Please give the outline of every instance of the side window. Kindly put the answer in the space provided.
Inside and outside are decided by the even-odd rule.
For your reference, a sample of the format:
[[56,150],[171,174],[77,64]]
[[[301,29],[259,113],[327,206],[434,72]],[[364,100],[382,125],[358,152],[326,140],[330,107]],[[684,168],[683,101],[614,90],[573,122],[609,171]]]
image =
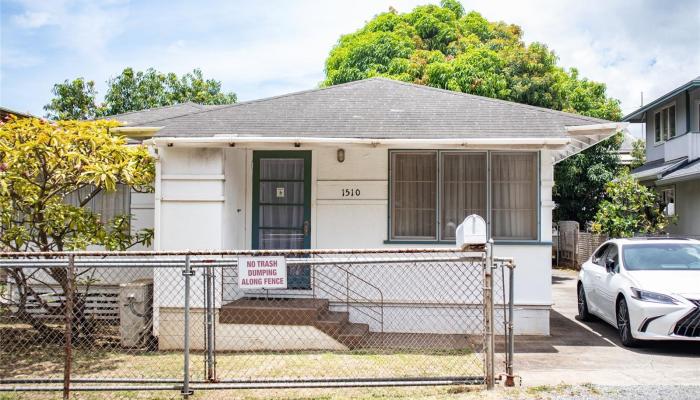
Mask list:
[[599,248],[594,254],[592,258],[592,262],[598,265],[603,266],[605,265],[604,260],[604,256],[608,249],[611,245],[610,244],[606,244]]
[[605,256],[604,260],[612,259],[614,263],[614,268],[613,268],[615,272],[619,272],[619,254],[617,246],[613,244],[611,244]]

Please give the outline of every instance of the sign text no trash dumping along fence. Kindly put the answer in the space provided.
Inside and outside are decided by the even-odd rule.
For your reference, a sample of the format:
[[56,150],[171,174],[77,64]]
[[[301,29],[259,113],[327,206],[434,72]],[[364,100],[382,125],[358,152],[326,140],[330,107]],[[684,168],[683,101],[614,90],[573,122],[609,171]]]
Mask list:
[[287,270],[285,257],[277,256],[271,256],[269,257],[239,257],[238,262],[238,284],[241,289],[287,289]]

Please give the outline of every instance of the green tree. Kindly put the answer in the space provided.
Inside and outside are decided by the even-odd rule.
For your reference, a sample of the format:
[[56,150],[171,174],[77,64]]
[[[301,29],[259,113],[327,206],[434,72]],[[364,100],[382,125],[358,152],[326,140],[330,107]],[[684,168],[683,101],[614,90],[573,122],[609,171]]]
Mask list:
[[181,76],[171,73],[162,73],[152,68],[142,71],[136,71],[131,68],[125,68],[119,75],[107,81],[107,90],[103,104],[98,106],[95,102],[97,94],[93,81],[85,81],[81,78],[54,85],[52,92],[54,97],[44,108],[49,112],[46,117],[56,120],[64,120],[68,119],[81,120],[90,119],[149,108],[171,105],[190,101],[201,104],[231,104],[238,101],[234,92],[224,93],[221,89],[221,82],[205,78],[201,70],[196,69]]
[[202,104],[228,104],[235,103],[237,99],[234,93],[221,93],[221,83],[212,79],[205,79],[201,71],[197,69],[180,77],[173,73],[164,74],[151,68],[145,71],[135,71],[131,68],[126,68],[116,77],[108,80],[108,90],[105,96],[105,104],[104,115],[112,115],[137,110],[169,105],[191,101]]
[[54,96],[50,103],[44,106],[44,110],[47,111],[46,117],[55,120],[79,120],[92,119],[97,116],[99,111],[95,100],[97,93],[94,81],[86,81],[84,78],[80,77],[71,81],[66,80],[62,83],[58,83],[54,85],[51,91]]
[[643,165],[646,161],[646,141],[642,139],[638,139],[633,142],[633,147],[631,155],[634,158],[630,166],[632,169],[637,168]]
[[[151,190],[155,172],[154,161],[145,146],[127,146],[125,137],[110,134],[109,129],[118,125],[114,121],[64,121],[50,122],[34,118],[16,119],[12,117],[0,126],[0,233],[0,250],[21,251],[47,251],[82,250],[91,245],[99,245],[111,250],[124,250],[140,243],[149,244],[154,231],[148,229],[132,233],[129,225],[130,215],[120,215],[106,221],[86,206],[93,197],[104,191],[115,191],[119,183],[144,192]],[[18,299],[15,303],[18,317],[42,331],[50,329],[40,320],[32,316],[26,307],[30,298],[50,312],[60,310],[61,304],[46,303],[30,285],[34,272],[18,268],[7,271],[17,285]],[[41,268],[44,272],[60,286],[63,293],[67,293],[68,279],[65,268]],[[83,194],[77,202],[70,202],[76,193]],[[84,305],[77,297],[73,304]],[[77,326],[86,326],[83,321],[78,321]],[[75,311],[76,316],[85,314]]]
[[631,237],[637,234],[660,234],[672,223],[674,218],[667,216],[663,211],[666,206],[655,192],[636,181],[626,170],[606,185],[606,199],[601,202],[592,226],[594,232],[607,234],[611,237]]
[[407,13],[400,14],[393,10],[378,15],[356,32],[342,36],[325,61],[326,78],[322,84],[327,86],[377,76],[382,76],[409,82],[507,100],[613,120],[618,120],[621,115],[618,101],[606,96],[606,88],[604,84],[581,78],[576,69],[565,70],[557,65],[557,56],[542,43],[524,44],[520,27],[499,22],[490,22],[474,11],[466,13],[457,0],[443,0],[440,5],[419,6]]
[[555,185],[553,189],[553,199],[556,204],[554,211],[554,221],[574,220],[579,222],[582,226],[591,221],[597,212],[598,204],[605,198],[606,184],[616,178],[622,170],[617,151],[625,137],[619,133],[585,150],[578,154],[568,158],[556,165],[554,172]]
[[[611,120],[619,120],[621,116],[619,101],[606,96],[606,85],[580,77],[575,67],[567,70],[557,65],[557,55],[542,43],[525,44],[522,39],[522,31],[519,26],[498,22],[490,22],[474,11],[466,13],[457,0],[443,0],[440,5],[418,6],[408,13],[400,14],[393,10],[378,15],[356,32],[342,36],[325,61],[326,78],[322,85],[333,85],[375,76],[379,76],[467,93],[496,98]],[[614,178],[618,170],[617,152],[622,141],[618,137],[605,141],[563,161],[555,167],[554,201],[558,203],[555,219],[570,219],[585,223],[592,219],[605,190],[605,184]]]

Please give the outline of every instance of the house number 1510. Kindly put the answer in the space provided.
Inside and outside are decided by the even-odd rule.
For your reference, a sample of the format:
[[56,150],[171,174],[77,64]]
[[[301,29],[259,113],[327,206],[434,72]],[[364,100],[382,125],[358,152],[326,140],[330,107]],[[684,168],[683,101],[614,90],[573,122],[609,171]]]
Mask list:
[[343,188],[342,190],[341,188],[342,197],[359,197],[360,195],[360,190],[359,188],[353,189],[347,188]]

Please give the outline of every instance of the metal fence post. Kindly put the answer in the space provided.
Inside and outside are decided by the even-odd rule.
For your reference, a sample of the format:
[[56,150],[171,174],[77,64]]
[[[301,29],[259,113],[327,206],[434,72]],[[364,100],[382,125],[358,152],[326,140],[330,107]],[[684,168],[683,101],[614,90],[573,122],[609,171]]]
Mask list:
[[515,264],[512,263],[508,266],[509,270],[509,289],[508,306],[507,345],[506,379],[505,386],[511,387],[515,385],[513,369],[514,345],[514,324],[513,320],[514,316],[514,272]]
[[66,271],[66,290],[64,307],[65,305],[65,343],[64,366],[63,399],[68,400],[70,396],[70,386],[72,359],[72,340],[74,296],[74,286],[75,274],[74,267],[75,256],[71,253],[68,257],[68,265]]
[[495,359],[494,315],[493,288],[493,239],[490,239],[486,246],[486,253],[484,271],[484,287],[483,291],[484,303],[484,313],[485,343],[485,354],[486,384],[488,390],[494,389],[495,373],[494,365]]
[[190,279],[194,274],[191,268],[190,260],[190,256],[189,254],[185,256],[185,267],[181,274],[184,276],[185,289],[184,304],[184,326],[183,349],[183,385],[181,395],[182,393],[184,399],[187,399],[193,394],[189,387],[190,375],[189,371],[190,363],[190,283]]
[[215,363],[215,348],[214,325],[214,309],[215,297],[214,268],[210,265],[206,267],[205,303],[206,317],[206,333],[207,343],[206,341],[207,359],[206,365],[207,379],[210,382],[216,382]]

